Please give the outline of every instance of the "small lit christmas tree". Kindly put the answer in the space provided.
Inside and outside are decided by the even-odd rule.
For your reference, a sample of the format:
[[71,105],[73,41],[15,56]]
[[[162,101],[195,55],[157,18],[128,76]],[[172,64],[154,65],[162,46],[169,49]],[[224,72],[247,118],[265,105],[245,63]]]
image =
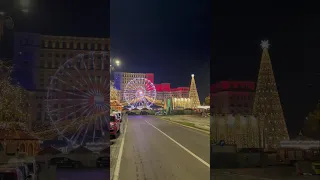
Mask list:
[[191,104],[191,108],[198,108],[196,107],[200,106],[200,102],[197,89],[196,86],[195,80],[194,78],[194,74],[192,74],[192,78],[190,86],[189,96]]
[[274,76],[271,62],[268,50],[269,44],[267,40],[261,42],[261,46],[263,51],[261,60],[256,89],[254,102],[253,113],[259,121],[260,139],[260,147],[267,149],[275,149],[279,147],[281,140],[289,139],[288,133],[284,116]]

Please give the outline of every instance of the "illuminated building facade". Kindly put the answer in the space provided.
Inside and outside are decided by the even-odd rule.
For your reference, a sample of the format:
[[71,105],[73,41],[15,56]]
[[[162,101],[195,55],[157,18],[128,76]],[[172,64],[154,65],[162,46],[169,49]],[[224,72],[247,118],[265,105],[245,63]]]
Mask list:
[[128,83],[135,78],[145,78],[152,82],[156,88],[157,94],[156,100],[164,102],[165,100],[173,97],[174,98],[189,98],[189,87],[185,87],[171,88],[171,84],[169,83],[154,84],[154,74],[152,73],[139,73],[119,72],[115,72],[114,75],[114,85],[116,89],[120,91],[120,97],[121,101],[124,101],[123,96],[123,91]]
[[252,113],[253,104],[255,87],[255,83],[250,81],[221,81],[217,83],[212,85],[211,84],[210,94],[210,98],[211,114],[232,114],[251,115]]
[[120,94],[120,99],[122,103],[124,100],[123,92],[127,84],[132,80],[136,78],[145,78],[154,83],[154,74],[152,73],[140,73],[122,72],[114,72],[114,87],[118,90]]
[[[57,70],[57,69],[69,59],[79,54],[93,52],[107,52],[109,55],[110,43],[110,39],[106,38],[75,37],[65,36],[52,36],[29,33],[16,33],[14,43],[14,58],[13,63],[15,66],[14,78],[18,80],[21,86],[30,91],[34,92],[30,103],[32,108],[31,119],[33,120],[33,124],[49,124],[49,118],[46,112],[46,104],[45,100],[47,95],[47,88],[50,83],[50,78]],[[99,71],[89,68],[90,73],[94,72],[93,76],[110,76],[109,69],[110,64],[105,64],[102,62],[97,64],[94,66],[99,66]],[[71,74],[75,79],[79,77],[73,70]],[[85,59],[86,63],[91,66],[92,62],[88,59]],[[59,108],[63,108],[65,104],[58,104]],[[60,89],[64,89],[64,87],[57,87]],[[69,81],[68,83],[77,83]]]
[[253,116],[247,116],[227,114],[215,114],[210,118],[211,135],[213,138],[214,142],[218,142],[222,140],[227,144],[232,145],[237,145],[237,148],[259,148],[259,131],[258,120]]
[[189,98],[173,98],[173,109],[181,109],[179,108],[184,109],[191,108],[191,99]]

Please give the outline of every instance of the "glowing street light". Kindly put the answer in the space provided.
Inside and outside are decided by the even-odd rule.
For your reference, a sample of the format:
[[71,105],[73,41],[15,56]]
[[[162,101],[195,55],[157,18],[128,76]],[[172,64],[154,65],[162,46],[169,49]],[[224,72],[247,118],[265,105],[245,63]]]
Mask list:
[[191,74],[192,79],[194,76],[194,74]]
[[115,60],[115,62],[116,66],[120,66],[120,62],[121,64],[120,60],[116,59],[118,60]]

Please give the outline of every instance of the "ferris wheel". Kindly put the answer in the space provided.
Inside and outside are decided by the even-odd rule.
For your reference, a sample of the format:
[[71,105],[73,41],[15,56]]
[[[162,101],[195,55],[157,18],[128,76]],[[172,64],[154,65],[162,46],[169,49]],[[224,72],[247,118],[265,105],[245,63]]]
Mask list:
[[132,80],[126,85],[126,86],[124,90],[124,98],[128,105],[134,108],[149,108],[154,102],[156,98],[156,89],[153,83],[149,80],[145,78],[136,78]]
[[108,54],[104,52],[93,52],[85,54],[80,54],[68,60],[62,65],[59,68],[51,78],[47,93],[47,113],[50,119],[51,125],[58,132],[59,136],[65,139],[72,145],[82,145],[96,143],[107,142],[109,138],[109,130],[110,96],[109,91],[110,93],[109,68],[109,61]]

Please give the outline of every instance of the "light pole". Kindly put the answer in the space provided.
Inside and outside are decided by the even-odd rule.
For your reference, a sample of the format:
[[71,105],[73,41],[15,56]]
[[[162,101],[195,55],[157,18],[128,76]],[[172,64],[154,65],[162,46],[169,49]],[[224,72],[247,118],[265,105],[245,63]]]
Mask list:
[[116,67],[120,67],[121,63],[121,61],[117,58],[112,58],[114,59],[110,58],[110,73],[111,75],[112,71],[114,71]]

